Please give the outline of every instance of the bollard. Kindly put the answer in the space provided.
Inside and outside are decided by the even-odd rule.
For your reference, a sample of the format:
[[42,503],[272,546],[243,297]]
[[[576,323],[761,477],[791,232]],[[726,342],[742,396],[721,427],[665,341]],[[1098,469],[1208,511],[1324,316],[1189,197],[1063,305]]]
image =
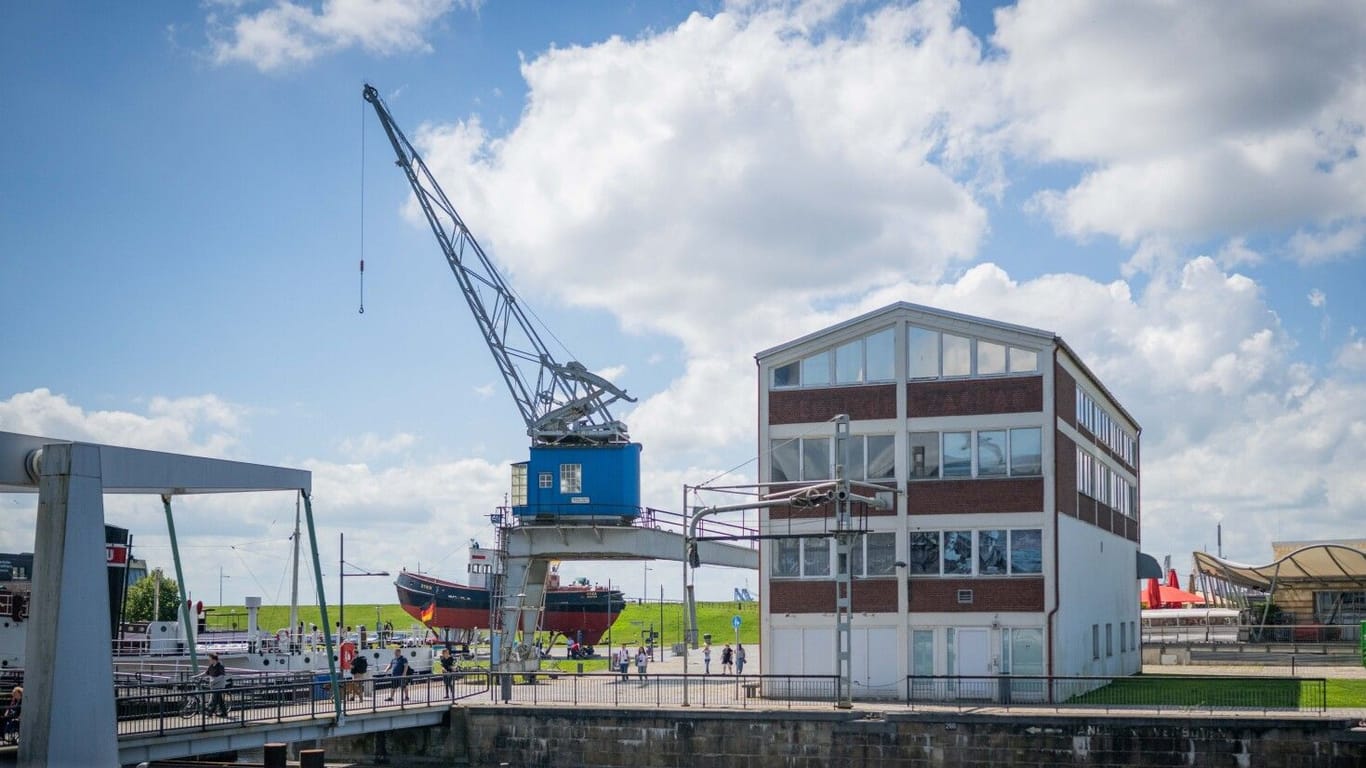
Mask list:
[[283,743],[266,743],[263,749],[263,764],[264,768],[286,768],[287,762],[287,744]]
[[324,756],[325,754],[325,749],[306,749],[299,752],[299,764],[300,768],[325,768]]

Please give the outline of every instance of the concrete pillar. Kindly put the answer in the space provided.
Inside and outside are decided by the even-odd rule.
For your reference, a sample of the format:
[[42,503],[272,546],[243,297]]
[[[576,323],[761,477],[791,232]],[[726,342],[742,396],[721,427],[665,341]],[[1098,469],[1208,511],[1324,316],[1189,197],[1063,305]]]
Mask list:
[[304,749],[299,752],[300,759],[299,764],[301,768],[325,768],[324,756],[326,751],[322,749]]
[[287,764],[287,759],[288,745],[284,743],[268,743],[264,745],[263,754],[263,764],[264,768],[286,768]]
[[17,762],[21,768],[118,765],[111,643],[103,630],[109,611],[104,534],[103,491],[100,447],[78,443],[49,445],[43,449],[34,553],[33,597],[28,627],[24,708]]

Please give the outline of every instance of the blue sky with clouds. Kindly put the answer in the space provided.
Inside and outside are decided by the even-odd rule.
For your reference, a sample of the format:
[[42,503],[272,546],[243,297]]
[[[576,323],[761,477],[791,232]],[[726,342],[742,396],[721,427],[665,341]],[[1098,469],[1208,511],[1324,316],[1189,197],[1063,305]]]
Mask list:
[[[684,487],[738,466],[736,483],[754,477],[754,352],[900,299],[1053,331],[1066,338],[1142,423],[1144,550],[1184,563],[1223,523],[1225,555],[1250,562],[1269,559],[1271,540],[1359,537],[1366,485],[1356,448],[1366,436],[1366,247],[1366,12],[1343,3],[867,3],[281,2],[0,4],[0,64],[7,74],[0,182],[0,429],[304,467],[314,471],[324,562],[335,562],[336,533],[346,532],[348,559],[368,569],[421,568],[459,579],[469,538],[489,539],[485,516],[506,492],[507,463],[524,455],[523,427],[360,89],[374,82],[477,236],[565,350],[641,398],[623,416],[642,443],[647,502],[676,510]],[[187,499],[178,531],[197,561],[190,588],[216,598],[219,566],[226,598],[280,599],[293,500],[265,497]],[[133,529],[149,558],[169,564],[158,500],[110,499],[107,517]],[[5,496],[0,551],[32,548],[32,498]],[[641,567],[565,565],[565,571],[640,589]],[[713,597],[745,584],[745,573],[713,572],[699,583]],[[390,600],[384,580],[353,579],[347,599]],[[359,314],[361,257],[366,258],[365,313]]]

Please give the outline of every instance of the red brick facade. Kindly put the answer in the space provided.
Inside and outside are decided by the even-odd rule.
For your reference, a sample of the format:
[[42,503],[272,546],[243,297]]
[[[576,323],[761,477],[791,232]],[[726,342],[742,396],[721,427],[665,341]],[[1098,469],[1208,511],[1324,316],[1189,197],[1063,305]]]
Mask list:
[[846,414],[854,421],[876,419],[891,419],[896,417],[896,384],[854,386],[792,390],[774,390],[769,392],[769,423],[773,425],[797,423],[816,423],[825,422],[838,415]]
[[1039,412],[1043,410],[1043,380],[1040,375],[1004,378],[918,382],[907,383],[907,414],[909,418]]
[[[770,612],[775,614],[788,613],[833,613],[836,609],[834,580],[775,580],[770,581],[768,598]],[[894,578],[855,578],[853,582],[852,611],[867,613],[896,613],[898,606],[898,581]]]
[[[915,612],[1039,612],[1044,610],[1044,581],[1041,577],[988,578],[912,578],[909,582],[910,611]],[[958,601],[958,590],[972,590],[972,602],[966,605]]]
[[907,514],[968,514],[990,512],[1041,512],[1044,508],[1044,489],[1042,477],[1019,478],[914,481],[906,483]]

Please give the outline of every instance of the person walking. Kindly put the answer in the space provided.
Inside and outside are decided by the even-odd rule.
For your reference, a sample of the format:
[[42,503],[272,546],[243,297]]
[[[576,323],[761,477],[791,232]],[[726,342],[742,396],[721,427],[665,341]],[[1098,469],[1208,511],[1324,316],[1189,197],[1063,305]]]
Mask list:
[[368,674],[368,660],[364,652],[357,652],[351,661],[350,670],[352,677],[352,686],[348,695],[348,701],[353,694],[356,699],[362,701],[369,697],[371,692],[367,682]]
[[454,698],[454,681],[455,677],[456,661],[449,647],[444,647],[438,660],[441,670],[446,698]]
[[646,673],[649,656],[646,653],[645,649],[642,645],[638,649],[635,657],[638,675],[638,679],[642,681],[646,680]]
[[746,652],[743,645],[738,642],[735,653],[735,657],[736,675],[742,675],[746,659]]
[[728,642],[722,650],[721,663],[722,674],[725,675],[731,674],[734,660],[734,653]]
[[703,651],[704,673],[709,675],[709,670],[711,658],[711,646],[709,642],[704,645]]
[[[401,700],[408,700],[407,685],[408,663],[401,648],[395,648],[393,658],[388,668],[388,674],[396,680],[393,684],[401,693]],[[392,689],[390,694],[385,701],[392,701],[394,697]]]

